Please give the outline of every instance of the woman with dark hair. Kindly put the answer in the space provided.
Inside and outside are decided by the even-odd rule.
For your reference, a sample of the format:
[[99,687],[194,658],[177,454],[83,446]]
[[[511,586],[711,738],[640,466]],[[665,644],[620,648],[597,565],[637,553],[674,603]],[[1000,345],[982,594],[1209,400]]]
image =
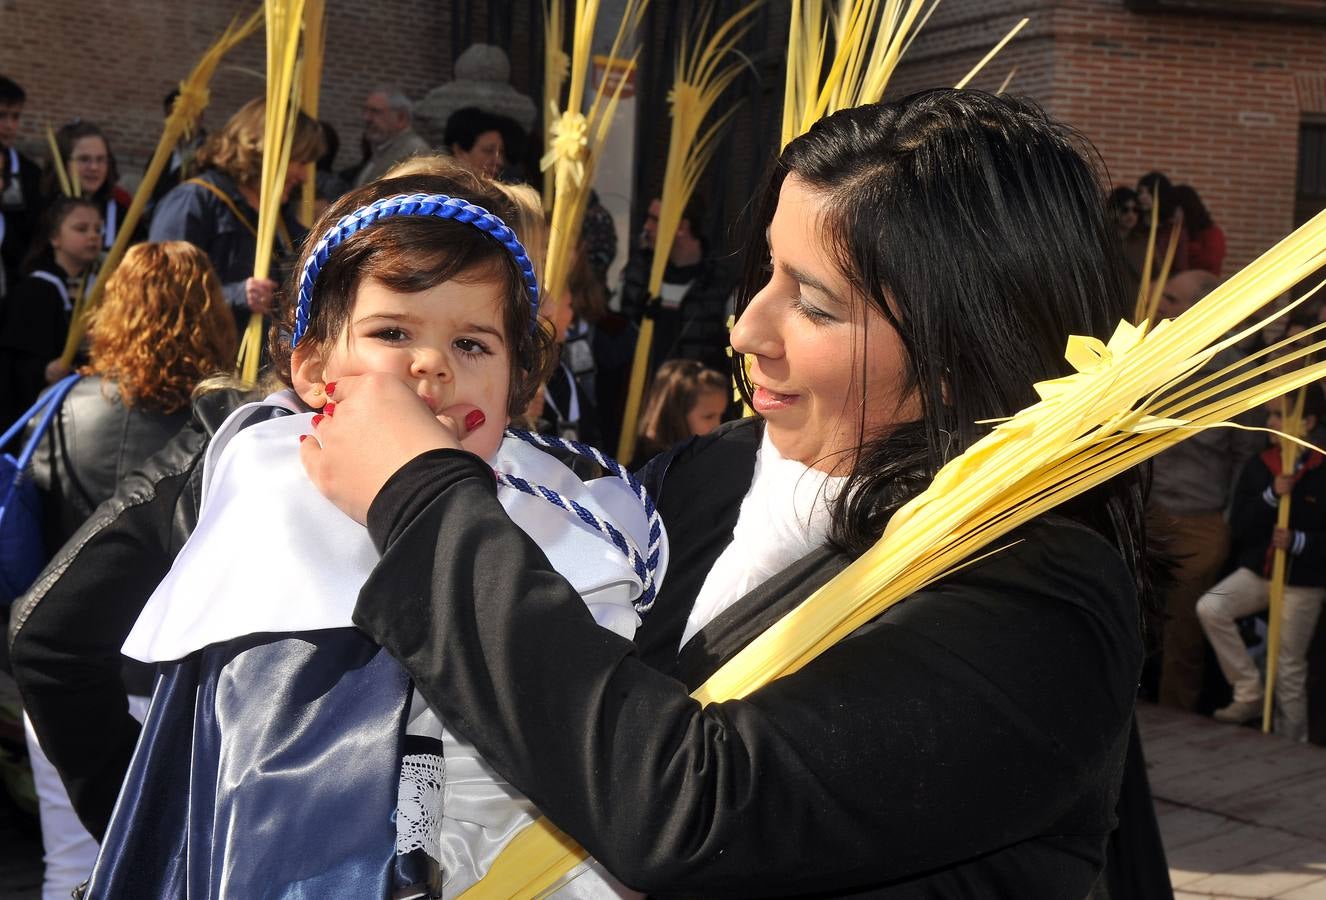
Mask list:
[[[107,250],[113,245],[132,200],[131,195],[118,185],[119,175],[116,160],[103,131],[95,124],[78,120],[61,127],[55,134],[57,147],[68,179],[77,181],[76,194],[94,202],[102,214],[104,225],[102,237],[103,249]],[[51,199],[61,191],[53,160],[43,173],[42,188],[44,196]]]
[[476,173],[489,177],[496,177],[505,166],[506,154],[506,142],[501,121],[495,116],[485,112],[476,107],[465,107],[455,112],[447,119],[444,135],[444,145],[455,159]]
[[1125,240],[1137,227],[1139,220],[1138,197],[1137,193],[1129,187],[1120,186],[1113,189],[1105,200],[1108,211],[1113,214],[1116,226],[1116,231],[1121,240]]
[[1156,244],[1156,261],[1154,265],[1158,271],[1161,259],[1167,250],[1173,231],[1178,230],[1178,243],[1170,272],[1177,274],[1189,268],[1187,257],[1187,234],[1184,228],[1183,210],[1178,202],[1172,182],[1162,172],[1154,171],[1141,176],[1136,187],[1139,216],[1137,229],[1144,241],[1149,239],[1152,211],[1153,205],[1157,207],[1158,221]]
[[1071,372],[1062,350],[1070,333],[1106,339],[1132,306],[1098,184],[1078,140],[1025,101],[943,89],[833,114],[784,148],[759,206],[731,343],[750,367],[741,387],[757,414],[654,459],[643,473],[671,534],[671,572],[635,643],[599,633],[538,549],[501,514],[489,468],[457,448],[457,433],[396,384],[371,376],[338,380],[335,410],[301,446],[307,470],[328,497],[367,527],[383,557],[359,595],[354,622],[404,664],[419,690],[565,833],[633,888],[655,894],[1085,898],[1098,879],[1115,813],[1142,656],[1140,600],[1146,595],[1139,478],[1127,474],[1019,529],[1004,547],[908,598],[795,672],[737,700],[701,707],[688,692],[878,540],[892,513],[925,488],[941,465],[990,432],[990,422],[1036,402],[1033,384]]
[[1174,188],[1175,200],[1182,212],[1182,218],[1187,246],[1187,263],[1189,268],[1205,270],[1220,277],[1226,250],[1226,239],[1223,230],[1215,223],[1196,190],[1185,183]]
[[[181,183],[161,199],[154,213],[148,238],[153,241],[185,240],[204,250],[221,280],[223,293],[239,324],[246,323],[250,312],[271,313],[276,307],[276,280],[253,278],[265,130],[265,100],[255,98],[244,105],[228,121],[221,131],[209,137],[194,159],[198,175]],[[308,166],[324,153],[324,137],[316,121],[300,112],[295,120],[289,167],[282,188],[283,205],[308,175]],[[274,259],[280,261],[293,257],[306,230],[298,222],[293,204],[284,205],[277,227]]]

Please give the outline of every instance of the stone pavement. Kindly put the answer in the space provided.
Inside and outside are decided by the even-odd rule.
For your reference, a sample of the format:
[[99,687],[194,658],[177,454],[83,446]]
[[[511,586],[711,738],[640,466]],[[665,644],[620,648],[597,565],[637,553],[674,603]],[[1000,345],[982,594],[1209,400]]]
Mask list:
[[1326,900],[1326,748],[1288,741],[1255,729],[1220,725],[1209,718],[1139,703],[1138,717],[1151,785],[1177,900],[1248,898],[1282,898],[1286,900]]

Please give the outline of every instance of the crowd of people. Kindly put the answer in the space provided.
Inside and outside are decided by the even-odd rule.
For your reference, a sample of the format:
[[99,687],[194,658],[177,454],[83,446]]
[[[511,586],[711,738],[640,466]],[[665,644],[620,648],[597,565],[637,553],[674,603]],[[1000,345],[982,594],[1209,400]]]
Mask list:
[[[567,887],[578,896],[815,894],[1081,896],[1164,870],[1162,858],[1120,860],[1115,829],[1154,833],[1132,716],[1151,598],[1162,611],[1155,692],[1162,703],[1196,710],[1210,653],[1233,694],[1213,714],[1231,724],[1260,718],[1264,692],[1247,618],[1265,608],[1272,550],[1291,555],[1274,730],[1309,739],[1308,655],[1326,588],[1321,455],[1306,451],[1288,473],[1262,431],[1208,429],[1131,475],[1019,532],[1022,544],[924,590],[800,671],[738,702],[699,707],[687,695],[749,640],[873,544],[892,515],[995,420],[1034,402],[1033,383],[1064,374],[1063,337],[1107,334],[1134,310],[1155,211],[1158,253],[1177,242],[1159,313],[1172,318],[1214,289],[1225,269],[1225,237],[1195,190],[1154,171],[1102,198],[1089,158],[1035,107],[974,92],[937,91],[833,114],[783,149],[757,206],[742,279],[712,251],[703,196],[689,200],[672,241],[658,297],[648,287],[662,200],[642,197],[639,235],[611,281],[619,250],[611,214],[592,196],[564,297],[541,297],[536,280],[548,231],[529,165],[530,126],[481,105],[456,107],[432,142],[417,130],[410,97],[387,85],[364,96],[361,160],[339,169],[335,131],[303,114],[296,116],[272,278],[254,278],[265,106],[252,99],[207,137],[179,148],[72,361],[65,350],[75,306],[121,231],[129,204],[106,133],[82,120],[56,132],[58,158],[39,165],[16,149],[26,93],[0,75],[0,398],[9,423],[70,372],[81,372],[33,456],[50,566],[13,608],[10,636],[47,851],[48,898],[83,884],[88,897],[257,895],[276,883],[324,896],[452,897],[482,878],[515,831],[544,814],[595,857]],[[656,326],[633,460],[651,500],[576,443],[616,448],[639,325]],[[230,379],[239,331],[254,312],[268,317],[267,382],[256,394]],[[488,211],[484,226],[392,203],[399,194],[460,199]],[[971,234],[1005,234],[1024,251],[996,260],[971,250]],[[559,462],[505,434],[509,423],[556,440]],[[1326,394],[1307,387],[1301,437],[1314,441]],[[1000,175],[1009,158],[1035,172],[1038,191],[1014,191]],[[1141,556],[1150,536],[1173,565],[1153,583]],[[338,223],[373,203],[385,210],[372,227],[346,231]],[[315,178],[316,220],[300,222],[297,196]],[[1211,361],[1212,370],[1258,348],[1246,342]],[[1278,403],[1247,424],[1282,428]],[[938,746],[946,753],[943,779],[924,779]],[[1288,528],[1275,522],[1280,497],[1294,498]],[[732,379],[758,415],[741,419]]]
[[[1326,592],[1326,572],[1320,571],[1318,546],[1326,534],[1316,510],[1318,453],[1300,455],[1293,472],[1281,472],[1279,447],[1262,432],[1226,429],[1201,433],[1154,460],[1150,510],[1153,526],[1174,561],[1164,606],[1163,644],[1153,682],[1146,686],[1163,705],[1212,713],[1217,720],[1233,724],[1262,721],[1265,683],[1254,659],[1266,655],[1265,626],[1253,619],[1267,610],[1272,550],[1285,550],[1290,556],[1275,698],[1275,732],[1302,741],[1309,739],[1308,659]],[[1158,307],[1160,317],[1179,315],[1219,285],[1224,269],[1227,239],[1192,185],[1175,184],[1162,171],[1143,174],[1134,187],[1116,186],[1107,196],[1134,290],[1141,289],[1149,247],[1155,280],[1172,240],[1176,248]],[[1229,348],[1209,363],[1212,372],[1257,352],[1268,343],[1316,325],[1322,305],[1313,303],[1295,311],[1272,331]],[[1322,447],[1319,415],[1326,401],[1321,384],[1305,387],[1303,439]],[[1280,402],[1241,424],[1280,429]],[[1280,496],[1291,497],[1289,527],[1277,526],[1275,519]],[[1211,670],[1216,667],[1233,696],[1227,697]],[[1326,743],[1326,729],[1317,731],[1317,741]],[[1325,706],[1315,716],[1326,720]]]

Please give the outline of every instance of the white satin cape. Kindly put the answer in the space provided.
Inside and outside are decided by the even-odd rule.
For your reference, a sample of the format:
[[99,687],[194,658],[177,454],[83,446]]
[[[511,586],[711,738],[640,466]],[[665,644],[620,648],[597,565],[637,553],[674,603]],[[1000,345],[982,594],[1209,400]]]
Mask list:
[[[203,492],[197,526],[143,610],[122,649],[127,656],[151,663],[177,660],[207,646],[249,635],[348,627],[359,590],[379,560],[366,529],[342,513],[312,486],[299,459],[298,435],[312,432],[310,417],[290,391],[236,409],[213,436],[204,459]],[[484,762],[474,748],[447,729],[416,691],[411,704],[407,732],[437,737],[443,742],[445,773],[440,845],[446,896],[453,897],[481,877],[505,844],[537,811]],[[498,487],[498,499],[514,523],[535,540],[556,570],[576,588],[599,624],[630,640],[640,620],[630,603],[642,592],[639,577],[616,548],[574,515],[514,489]],[[639,501],[622,481],[609,477],[583,483],[562,462],[515,438],[505,438],[491,464],[496,469],[554,489],[611,522],[645,551],[649,525]],[[557,894],[566,897],[634,896],[593,866],[581,866]],[[661,543],[658,584],[667,568],[667,535]],[[246,427],[247,421],[272,415],[274,406],[285,412]]]

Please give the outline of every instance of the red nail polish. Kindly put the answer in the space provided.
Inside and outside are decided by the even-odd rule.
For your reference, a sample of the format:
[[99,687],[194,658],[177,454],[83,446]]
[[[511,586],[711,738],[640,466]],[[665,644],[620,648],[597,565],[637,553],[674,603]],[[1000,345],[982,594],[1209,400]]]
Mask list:
[[300,434],[299,437],[299,442],[302,443],[311,436],[307,434]]
[[333,395],[336,386],[336,382],[330,382],[325,385],[325,392],[329,397]]
[[484,413],[480,409],[475,409],[465,416],[464,422],[467,432],[472,432],[476,430],[484,424],[486,420]]
[[312,426],[316,428],[325,417],[323,414],[316,414],[312,420]]
[[333,402],[329,402],[325,404],[323,410],[323,414],[329,417],[334,415],[334,412],[336,404]]

